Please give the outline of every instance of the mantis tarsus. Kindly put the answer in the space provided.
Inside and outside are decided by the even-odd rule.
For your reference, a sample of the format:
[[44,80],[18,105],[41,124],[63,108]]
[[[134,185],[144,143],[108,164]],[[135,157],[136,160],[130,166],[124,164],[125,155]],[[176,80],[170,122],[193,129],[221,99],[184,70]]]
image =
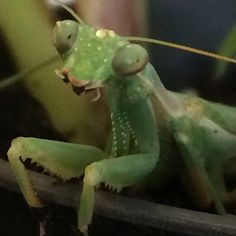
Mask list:
[[[235,204],[235,192],[227,192],[223,177],[223,163],[227,160],[236,156],[236,127],[234,123],[236,112],[235,108],[209,102],[199,98],[172,92],[165,89],[158,75],[148,60],[148,52],[141,46],[128,41],[146,41],[141,38],[117,36],[113,30],[102,29],[96,30],[88,26],[76,15],[72,12],[78,22],[67,20],[57,22],[53,34],[53,42],[64,62],[63,68],[57,71],[58,76],[66,82],[78,95],[85,94],[92,90],[98,91],[94,101],[100,98],[100,90],[103,86],[105,93],[105,97],[110,110],[112,127],[106,151],[93,146],[67,143],[63,142],[21,137],[14,139],[8,153],[9,160],[14,170],[23,194],[29,205],[33,207],[43,207],[42,202],[37,198],[24,165],[27,158],[40,165],[48,172],[59,177],[64,180],[80,176],[84,174],[82,195],[79,208],[78,226],[81,231],[86,233],[92,218],[95,195],[95,189],[102,183],[115,190],[119,191],[123,188],[147,181],[151,176],[155,176],[156,183],[164,175],[176,173],[182,176],[182,180],[192,186],[191,190],[193,197],[200,206],[207,207],[214,205],[218,213],[222,214],[226,212],[223,204]],[[174,44],[158,41],[158,43],[187,50],[236,63],[236,60]],[[151,96],[155,98],[157,108],[155,118]],[[155,41],[145,40],[151,42]]]

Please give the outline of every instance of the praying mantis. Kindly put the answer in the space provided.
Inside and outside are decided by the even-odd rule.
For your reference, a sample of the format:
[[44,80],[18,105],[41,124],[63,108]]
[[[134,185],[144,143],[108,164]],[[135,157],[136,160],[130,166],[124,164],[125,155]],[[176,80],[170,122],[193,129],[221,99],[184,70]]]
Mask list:
[[[107,139],[107,147],[105,151],[94,146],[39,139],[31,137],[19,137],[13,140],[8,153],[8,158],[27,203],[32,207],[41,208],[43,204],[35,193],[24,164],[27,158],[41,166],[49,173],[66,180],[84,175],[83,182],[83,187],[78,216],[78,227],[85,235],[92,218],[96,188],[103,184],[119,192],[123,188],[150,181],[157,183],[162,177],[176,173],[182,176],[183,181],[188,183],[191,188],[191,194],[198,205],[207,208],[213,204],[219,214],[227,213],[224,204],[235,204],[235,191],[229,192],[226,188],[223,175],[223,163],[236,156],[236,128],[234,124],[236,116],[236,108],[209,102],[197,97],[168,91],[164,86],[154,68],[149,62],[147,50],[141,46],[129,41],[137,41],[158,42],[154,40],[134,37],[120,37],[113,30],[101,29],[96,30],[87,25],[68,8],[77,21],[66,20],[57,22],[53,32],[53,42],[64,63],[63,67],[56,71],[59,78],[66,82],[76,94],[83,95],[95,89],[97,96],[93,98],[94,103],[101,97],[100,91],[103,87],[105,94],[105,98],[110,111],[111,127],[111,133]],[[236,63],[236,60],[170,43],[157,41],[161,44],[195,52]],[[155,113],[152,106],[156,106]],[[152,104],[151,98],[155,100]]]

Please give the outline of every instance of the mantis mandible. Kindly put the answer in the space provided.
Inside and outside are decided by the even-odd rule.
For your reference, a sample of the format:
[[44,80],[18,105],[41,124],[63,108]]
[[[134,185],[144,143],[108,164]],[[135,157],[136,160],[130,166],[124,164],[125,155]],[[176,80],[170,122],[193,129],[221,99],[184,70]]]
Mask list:
[[[107,150],[105,151],[93,146],[68,143],[57,141],[19,137],[13,140],[8,153],[9,160],[14,171],[23,194],[28,204],[32,207],[41,208],[43,204],[35,193],[24,164],[27,158],[40,165],[48,172],[65,180],[84,175],[82,195],[79,208],[78,227],[83,233],[87,233],[88,226],[91,222],[95,197],[95,189],[103,184],[119,192],[122,188],[145,182],[154,175],[157,181],[168,172],[183,175],[183,181],[188,181],[192,187],[193,197],[200,206],[207,207],[214,205],[218,213],[222,214],[226,213],[224,203],[236,204],[234,192],[228,192],[225,185],[223,175],[223,163],[236,155],[236,109],[231,107],[206,101],[200,98],[169,91],[165,88],[153,67],[149,62],[146,48],[128,41],[141,41],[156,42],[155,40],[132,37],[120,37],[113,30],[101,29],[95,30],[87,25],[76,15],[68,9],[78,21],[65,20],[57,22],[53,32],[53,42],[64,62],[63,68],[57,71],[57,75],[67,83],[79,96],[94,90],[98,91],[94,101],[100,99],[100,89],[104,88],[106,101],[109,107],[112,127]],[[213,57],[230,61],[236,63],[234,59],[227,58],[211,53],[174,44],[158,41],[159,44],[175,47]],[[151,99],[154,95],[158,112],[155,117]]]

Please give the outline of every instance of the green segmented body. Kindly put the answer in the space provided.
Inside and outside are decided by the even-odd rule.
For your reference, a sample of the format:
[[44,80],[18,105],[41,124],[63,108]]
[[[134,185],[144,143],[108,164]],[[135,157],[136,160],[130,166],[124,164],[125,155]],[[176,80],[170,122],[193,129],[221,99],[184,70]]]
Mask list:
[[117,77],[108,82],[107,94],[106,98],[110,108],[111,113],[113,141],[112,142],[112,151],[115,156],[119,156],[126,155],[131,152],[142,153],[156,153],[156,158],[158,158],[159,148],[158,143],[157,128],[152,106],[150,100],[150,91],[146,90],[135,75],[125,78],[126,79]]

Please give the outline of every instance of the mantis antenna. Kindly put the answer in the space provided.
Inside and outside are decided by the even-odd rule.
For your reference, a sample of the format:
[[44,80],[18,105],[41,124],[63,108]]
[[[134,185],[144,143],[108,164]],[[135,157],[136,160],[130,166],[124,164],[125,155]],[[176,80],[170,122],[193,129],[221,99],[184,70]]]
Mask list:
[[5,88],[16,83],[17,82],[21,80],[25,77],[36,72],[42,68],[50,64],[55,62],[55,61],[59,60],[59,56],[54,56],[50,58],[49,59],[44,61],[45,62],[40,63],[32,68],[27,69],[14,75],[7,78],[1,81],[0,82],[0,91]]
[[85,24],[83,21],[73,10],[63,3],[57,0],[54,1],[56,2],[63,8],[73,16],[78,22],[78,23],[83,24]]
[[[236,59],[231,58],[226,56],[224,56],[210,52],[194,48],[178,44],[165,41],[161,40],[154,39],[142,37],[132,37],[127,36],[129,37],[124,37],[128,40],[133,41],[146,42],[160,45],[175,48],[181,50],[190,52],[208,57],[214,58],[220,60],[236,64]],[[59,3],[58,4],[71,14],[79,23],[84,24],[85,24],[79,16],[70,8],[63,3],[57,0],[54,0]]]
[[140,37],[126,37],[127,40],[131,41],[146,42],[160,45],[175,48],[181,50],[190,52],[217,59],[232,63],[236,64],[236,59],[235,59],[217,54],[210,52],[194,48],[182,45],[169,42],[155,39]]
[[[236,64],[236,59],[206,51],[186,46],[166,41],[149,38],[128,36],[129,37],[125,37],[126,39],[130,41],[145,42],[151,43],[168,47],[176,48],[177,49],[190,52],[201,55],[213,58],[232,63]],[[32,68],[19,73],[4,80],[0,82],[0,90],[4,89],[4,88],[9,86],[20,80],[24,77],[39,70],[41,68],[51,63],[55,62],[58,58],[58,56],[51,58],[40,64]],[[70,8],[63,3],[57,0],[54,1],[58,3],[58,4],[68,12],[76,19],[78,23],[83,24],[85,24],[83,20]]]

